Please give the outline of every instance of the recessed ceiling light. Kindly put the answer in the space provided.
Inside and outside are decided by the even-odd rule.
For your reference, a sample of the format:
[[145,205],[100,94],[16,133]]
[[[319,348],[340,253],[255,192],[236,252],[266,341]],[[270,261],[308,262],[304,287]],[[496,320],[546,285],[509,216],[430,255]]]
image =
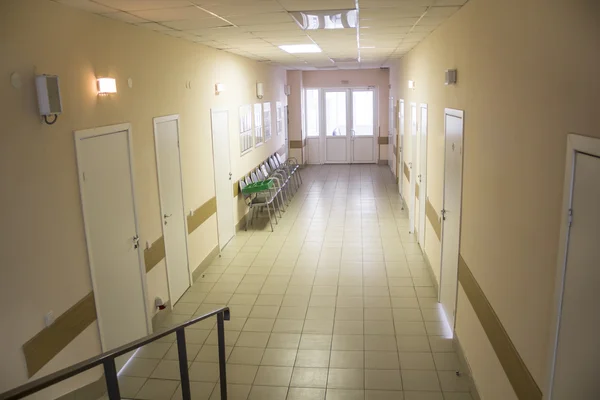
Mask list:
[[303,11],[291,12],[290,14],[300,27],[304,30],[329,29],[341,29],[356,28],[358,20],[358,13],[356,9],[347,9],[345,10],[308,11]]
[[279,48],[291,54],[306,53],[321,53],[322,51],[318,45],[314,44],[298,44],[294,45],[283,45],[279,46]]

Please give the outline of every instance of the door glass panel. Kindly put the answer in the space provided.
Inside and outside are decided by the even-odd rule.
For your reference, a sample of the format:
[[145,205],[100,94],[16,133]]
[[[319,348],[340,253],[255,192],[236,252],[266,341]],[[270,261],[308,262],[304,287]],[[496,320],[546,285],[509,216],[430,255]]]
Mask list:
[[320,136],[319,121],[319,89],[306,89],[306,129],[308,137],[316,137]]
[[325,92],[326,120],[326,136],[330,137],[333,136],[346,136],[347,132],[346,119],[346,91],[342,92]]
[[374,136],[374,91],[353,91],[352,95],[353,105],[353,121],[355,136]]

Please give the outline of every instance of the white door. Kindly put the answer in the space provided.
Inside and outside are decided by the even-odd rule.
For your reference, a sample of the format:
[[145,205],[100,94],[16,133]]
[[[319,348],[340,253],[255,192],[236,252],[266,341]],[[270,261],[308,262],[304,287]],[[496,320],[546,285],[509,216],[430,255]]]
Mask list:
[[325,146],[325,163],[350,163],[350,156],[349,152],[350,142],[350,134],[348,129],[350,117],[349,107],[348,90],[324,90]]
[[399,132],[398,155],[398,174],[399,192],[401,197],[404,198],[403,194],[404,170],[404,147],[405,125],[405,111],[404,100],[399,100],[399,109],[398,113],[399,123]]
[[417,150],[417,105],[414,103],[410,103],[410,139],[411,157],[408,163],[410,171],[410,181],[409,206],[409,230],[411,233],[415,233],[416,205],[416,182],[417,178],[416,167],[416,162],[418,153]]
[[321,134],[321,127],[322,123],[321,114],[321,89],[306,89],[304,93],[305,97],[305,116],[306,120],[305,124],[306,134],[307,162],[310,164],[321,164],[322,143]]
[[[103,351],[108,351],[149,334],[150,329],[146,306],[145,283],[145,273],[139,241],[135,204],[131,153],[131,137],[129,124],[118,125],[75,132],[76,149],[86,240],[100,336]],[[116,360],[118,371],[128,359],[124,356]]]
[[378,144],[376,141],[377,135],[375,91],[372,87],[367,89],[351,89],[352,96],[351,99],[352,108],[351,139],[351,163],[374,163],[376,160],[376,152]]
[[454,330],[456,304],[458,285],[458,264],[460,235],[462,191],[463,131],[464,124],[463,117],[463,112],[458,110],[445,109],[445,147],[444,180],[442,219],[442,254],[440,300],[450,328]]
[[388,124],[388,164],[395,177],[396,171],[396,156],[394,152],[395,140],[396,140],[395,121],[395,110],[394,97],[389,97]]
[[217,203],[217,217],[219,241],[220,249],[223,249],[235,234],[235,226],[233,212],[233,192],[230,156],[229,115],[228,111],[212,111],[211,115],[213,146],[213,154],[215,181],[215,187]]
[[551,400],[565,400],[576,399],[587,400],[597,399],[600,392],[597,374],[598,359],[600,359],[600,317],[595,300],[600,289],[600,249],[599,243],[600,233],[600,179],[600,157],[576,152],[570,204],[572,220],[568,237],[566,267],[564,274],[561,312],[556,352],[555,371],[551,396]]
[[168,283],[171,305],[175,305],[191,284],[187,243],[187,234],[186,215],[184,206],[182,177],[179,142],[179,116],[173,115],[154,119],[154,127],[158,181],[163,236],[165,244],[165,255]]
[[427,140],[428,118],[428,109],[426,104],[421,104],[420,108],[421,112],[421,117],[419,141],[419,169],[418,180],[420,189],[419,190],[419,214],[418,241],[424,249],[425,241],[426,213],[427,179]]

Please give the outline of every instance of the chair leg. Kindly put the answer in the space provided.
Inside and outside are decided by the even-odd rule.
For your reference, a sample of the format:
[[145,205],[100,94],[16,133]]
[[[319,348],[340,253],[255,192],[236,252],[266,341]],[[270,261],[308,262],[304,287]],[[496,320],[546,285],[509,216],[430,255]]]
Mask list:
[[275,203],[272,201],[271,203],[273,207],[273,214],[276,222],[276,226],[278,224],[278,220],[277,215],[275,211]]
[[271,218],[269,205],[267,203],[267,208],[269,216],[269,220],[272,232],[274,232],[274,230]]

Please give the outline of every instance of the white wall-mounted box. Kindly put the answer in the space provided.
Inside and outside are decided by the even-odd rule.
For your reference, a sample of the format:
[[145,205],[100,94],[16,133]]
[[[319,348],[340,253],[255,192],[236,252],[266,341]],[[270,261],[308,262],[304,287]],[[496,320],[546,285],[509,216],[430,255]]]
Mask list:
[[38,75],[36,78],[36,85],[40,115],[45,116],[62,114],[62,105],[59,86],[59,77],[52,75]]

